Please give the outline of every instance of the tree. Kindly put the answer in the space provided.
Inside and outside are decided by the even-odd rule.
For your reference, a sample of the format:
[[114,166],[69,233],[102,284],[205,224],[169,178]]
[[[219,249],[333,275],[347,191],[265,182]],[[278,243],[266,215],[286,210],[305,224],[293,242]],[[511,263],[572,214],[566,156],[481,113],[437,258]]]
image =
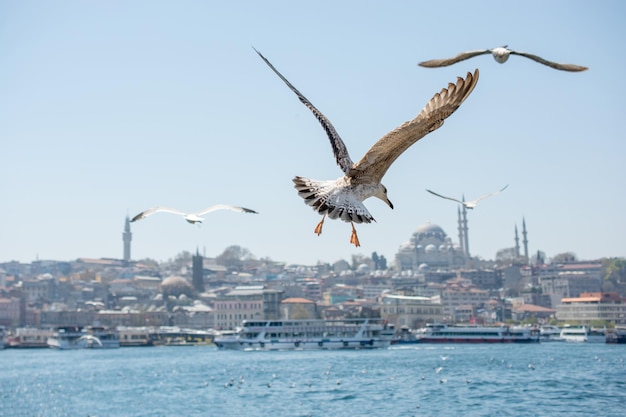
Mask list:
[[376,270],[386,270],[387,268],[387,261],[384,255],[378,255],[377,252],[373,252],[371,258],[374,264],[375,271]]
[[217,264],[225,266],[228,270],[241,271],[244,263],[243,261],[252,258],[251,254],[248,250],[237,245],[233,245],[226,248],[223,253],[217,256],[216,259]]
[[620,283],[626,282],[626,258],[610,258],[608,259],[603,259],[602,263],[603,267],[603,291],[615,291],[619,287]]
[[574,262],[578,261],[576,255],[572,252],[565,252],[556,255],[553,257],[552,262],[554,264],[565,263]]

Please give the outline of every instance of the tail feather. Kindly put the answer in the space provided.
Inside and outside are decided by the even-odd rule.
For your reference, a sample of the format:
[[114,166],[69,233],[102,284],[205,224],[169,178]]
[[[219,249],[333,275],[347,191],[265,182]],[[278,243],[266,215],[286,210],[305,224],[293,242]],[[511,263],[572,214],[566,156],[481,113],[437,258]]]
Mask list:
[[294,184],[294,188],[298,191],[298,195],[304,199],[305,204],[310,206],[321,215],[326,215],[332,219],[340,219],[346,222],[365,223],[369,223],[375,220],[362,203],[337,195],[334,181],[318,181],[298,176],[293,179]]

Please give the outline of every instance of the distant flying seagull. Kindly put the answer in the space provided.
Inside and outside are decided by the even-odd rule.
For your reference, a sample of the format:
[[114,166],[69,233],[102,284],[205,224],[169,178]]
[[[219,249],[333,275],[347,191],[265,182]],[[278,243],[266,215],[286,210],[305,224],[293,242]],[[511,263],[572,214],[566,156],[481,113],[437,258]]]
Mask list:
[[181,215],[188,222],[192,224],[198,223],[202,223],[204,219],[202,216],[214,211],[221,210],[228,210],[246,213],[253,213],[257,214],[257,212],[247,208],[222,204],[216,204],[200,212],[194,213],[186,213],[179,210],[165,207],[158,207],[149,209],[142,212],[133,217],[130,221],[133,222],[137,221],[156,213],[163,212],[171,213]]
[[573,72],[577,72],[587,70],[587,67],[570,64],[562,64],[546,60],[536,55],[508,49],[506,44],[505,46],[501,47],[464,52],[452,58],[444,59],[437,59],[421,62],[417,65],[430,68],[448,66],[467,59],[477,56],[491,53],[496,61],[501,64],[505,63],[508,59],[510,55],[517,55],[525,57],[555,69]]
[[441,195],[433,191],[427,189],[428,192],[434,195],[439,197],[457,202],[465,206],[466,209],[472,209],[476,207],[479,201],[495,195],[501,192],[507,188],[508,184],[499,190],[482,196],[473,200],[469,201],[465,201]]
[[362,202],[369,197],[377,197],[393,209],[393,205],[387,197],[387,189],[380,181],[390,166],[406,149],[429,133],[441,127],[445,119],[453,113],[472,92],[478,80],[479,70],[475,70],[474,74],[468,73],[465,79],[458,77],[456,84],[450,83],[432,98],[415,118],[401,125],[385,135],[374,144],[358,163],[353,163],[344,143],[329,120],[281,74],[274,67],[262,54],[254,49],[266,63],[298,97],[301,102],[310,110],[321,124],[328,137],[337,163],[345,175],[335,180],[320,181],[297,176],[293,180],[296,189],[307,205],[323,216],[314,231],[320,236],[325,216],[351,223],[352,231],[350,242],[356,246],[361,246],[353,223],[370,223],[375,220]]

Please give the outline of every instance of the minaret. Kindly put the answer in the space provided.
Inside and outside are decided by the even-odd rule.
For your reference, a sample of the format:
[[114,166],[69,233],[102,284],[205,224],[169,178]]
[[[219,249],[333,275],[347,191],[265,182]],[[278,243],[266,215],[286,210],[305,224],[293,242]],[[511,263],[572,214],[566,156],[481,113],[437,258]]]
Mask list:
[[[462,204],[462,219],[463,227],[464,243],[463,247],[465,252],[466,257],[469,258],[470,256],[469,244],[468,231],[467,210],[464,204]],[[462,201],[464,202],[465,201],[464,196],[463,195]]]
[[459,206],[457,211],[458,219],[458,224],[459,242],[463,254],[466,254],[465,247],[464,237],[464,233],[462,219],[460,206]]
[[518,232],[517,225],[515,225],[515,255],[516,259],[520,257],[520,253],[519,238]]
[[524,255],[528,261],[530,260],[529,256],[528,247],[527,230],[526,229],[525,220],[523,217],[523,224],[522,231],[523,239],[524,251]]
[[123,254],[123,260],[128,263],[131,259],[131,246],[132,234],[130,228],[130,220],[128,216],[126,216],[124,231],[123,236],[124,247]]

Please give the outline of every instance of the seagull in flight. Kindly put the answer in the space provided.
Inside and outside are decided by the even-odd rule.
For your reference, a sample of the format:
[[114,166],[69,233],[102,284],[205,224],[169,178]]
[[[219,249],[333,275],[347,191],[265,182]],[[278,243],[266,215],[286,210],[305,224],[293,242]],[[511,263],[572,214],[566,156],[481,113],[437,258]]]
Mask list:
[[445,119],[453,113],[472,92],[478,80],[479,72],[477,68],[473,74],[468,72],[465,79],[458,77],[456,84],[450,83],[432,98],[414,119],[404,123],[378,140],[357,163],[353,162],[343,141],[329,120],[266,59],[260,52],[254,49],[260,57],[297,96],[302,103],[309,109],[320,123],[328,136],[336,161],[344,175],[335,180],[320,181],[297,176],[292,180],[299,195],[310,206],[323,217],[314,230],[319,237],[326,216],[351,223],[352,229],[350,243],[359,248],[360,244],[354,223],[370,223],[375,220],[363,203],[368,197],[377,197],[393,209],[393,205],[387,196],[387,188],[381,184],[382,178],[392,164],[406,149],[429,133],[441,127]]
[[162,212],[171,213],[183,216],[186,221],[192,224],[198,223],[202,223],[204,219],[202,216],[217,210],[229,210],[238,212],[258,214],[256,211],[242,207],[223,204],[218,204],[209,207],[202,211],[195,213],[186,213],[179,210],[165,207],[156,207],[143,211],[132,218],[130,221],[133,222],[140,220],[156,213]]
[[467,209],[473,209],[477,206],[478,202],[482,200],[495,195],[501,192],[507,188],[508,184],[499,190],[482,196],[473,200],[469,201],[460,200],[442,195],[435,192],[431,190],[425,190],[432,194],[439,197],[457,202],[463,205]]
[[517,51],[510,49],[509,50],[506,44],[505,46],[488,49],[484,49],[465,52],[459,54],[454,57],[445,59],[435,59],[421,62],[417,65],[424,67],[431,68],[448,66],[467,59],[480,55],[491,54],[496,61],[501,64],[505,63],[508,59],[510,55],[517,55],[525,57],[558,70],[574,72],[578,72],[587,70],[587,67],[570,64],[562,64],[547,60],[533,54]]

